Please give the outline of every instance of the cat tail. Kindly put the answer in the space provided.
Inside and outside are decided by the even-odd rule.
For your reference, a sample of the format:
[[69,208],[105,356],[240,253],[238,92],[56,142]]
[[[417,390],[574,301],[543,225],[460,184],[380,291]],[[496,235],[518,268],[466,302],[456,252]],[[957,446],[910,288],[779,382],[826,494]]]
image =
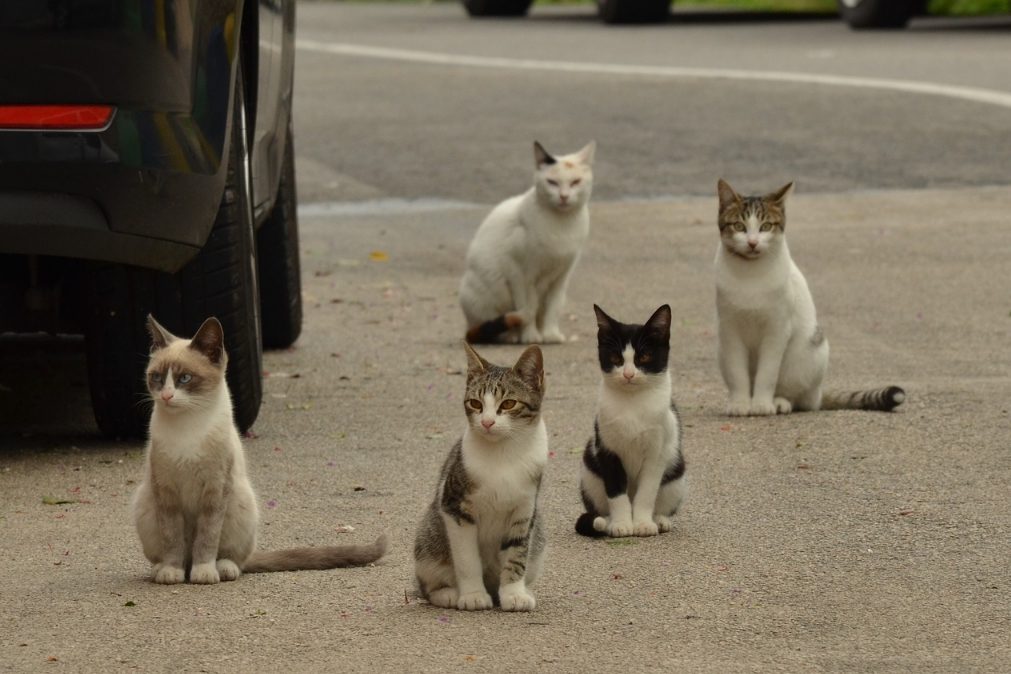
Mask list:
[[594,521],[598,515],[591,513],[584,513],[576,520],[575,529],[577,533],[584,536],[597,538],[605,536],[607,532],[596,529],[594,525]]
[[904,402],[906,398],[906,394],[904,390],[896,385],[862,391],[846,392],[825,392],[820,409],[827,410],[854,409],[877,411],[890,411]]
[[243,572],[248,573],[306,570],[323,570],[343,567],[362,566],[378,560],[385,554],[388,542],[387,537],[384,533],[372,545],[355,545],[306,547],[266,552],[260,551],[254,552],[243,566]]
[[472,327],[466,332],[466,341],[470,343],[495,343],[500,335],[512,329],[522,327],[523,321],[519,313],[511,312]]

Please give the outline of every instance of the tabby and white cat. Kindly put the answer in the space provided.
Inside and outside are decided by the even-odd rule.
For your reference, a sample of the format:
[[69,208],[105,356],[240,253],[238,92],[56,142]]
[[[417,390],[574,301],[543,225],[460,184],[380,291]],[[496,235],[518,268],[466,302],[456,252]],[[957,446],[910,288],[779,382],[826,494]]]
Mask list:
[[588,536],[651,536],[672,529],[672,517],[678,510],[686,493],[685,462],[682,452],[682,430],[678,413],[672,401],[671,377],[668,368],[671,311],[668,305],[660,306],[644,325],[622,324],[594,305],[598,326],[598,357],[603,376],[593,437],[589,441],[584,452],[580,481],[581,494],[586,511],[576,522],[576,533]]
[[530,611],[537,602],[528,589],[540,575],[546,543],[538,502],[542,475],[547,459],[547,435],[540,411],[544,392],[544,375],[541,351],[535,345],[526,349],[512,368],[492,365],[467,345],[468,369],[464,407],[468,426],[451,451],[442,468],[435,497],[422,520],[415,541],[415,568],[420,595],[436,606],[472,610],[491,609],[494,596],[504,611]]
[[822,384],[828,366],[829,346],[816,317],[815,307],[806,280],[791,258],[785,235],[785,200],[792,188],[792,182],[765,196],[741,196],[723,179],[718,182],[720,243],[715,258],[720,369],[730,394],[726,413],[732,416],[770,415],[798,410],[841,409],[891,410],[904,401],[906,392],[894,385],[865,391],[823,394]]
[[469,247],[466,258],[466,269],[460,284],[459,297],[468,328],[466,335],[469,342],[493,342],[503,338],[524,343],[558,343],[564,341],[559,322],[565,301],[566,287],[589,232],[588,202],[592,191],[595,143],[591,142],[577,153],[554,158],[538,142],[534,142],[535,163],[534,186],[525,193],[503,201],[494,208],[479,227]]
[[166,584],[189,582],[204,584],[235,580],[241,573],[331,568],[366,564],[382,557],[386,548],[385,534],[371,545],[310,547],[268,552],[255,552],[258,511],[256,498],[247,476],[244,452],[233,419],[232,403],[224,376],[227,362],[221,323],[213,317],[206,320],[191,340],[177,338],[149,316],[148,327],[153,341],[146,382],[154,404],[142,482],[133,497],[132,514],[146,557],[151,561],[153,581]]

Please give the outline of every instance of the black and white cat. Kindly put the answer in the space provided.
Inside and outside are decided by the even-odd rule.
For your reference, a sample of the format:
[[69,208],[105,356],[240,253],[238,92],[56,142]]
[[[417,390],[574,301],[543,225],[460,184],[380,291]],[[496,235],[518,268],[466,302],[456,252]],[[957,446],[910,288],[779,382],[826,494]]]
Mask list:
[[534,142],[535,165],[534,184],[526,193],[508,199],[497,205],[480,225],[467,251],[465,272],[460,282],[459,299],[467,324],[466,339],[473,343],[504,340],[525,343],[558,343],[566,340],[559,327],[568,282],[589,233],[589,201],[593,183],[592,166],[596,144],[592,142],[576,153],[555,157]]
[[905,392],[898,385],[844,393],[824,392],[822,386],[829,362],[829,343],[817,320],[814,303],[805,278],[790,255],[785,233],[786,219],[785,202],[793,183],[764,196],[741,196],[724,180],[718,180],[719,213],[718,222],[720,237],[715,263],[720,369],[728,390],[727,415],[734,416],[785,414],[794,410],[855,409],[888,411],[905,401]]
[[576,532],[588,536],[651,536],[672,529],[672,517],[678,510],[686,494],[685,463],[681,449],[682,430],[678,413],[672,401],[672,385],[668,368],[671,308],[664,304],[642,325],[620,323],[594,304],[598,327],[598,356],[603,375],[594,432],[584,451],[580,482],[581,494],[586,511],[576,521]]
[[436,493],[419,527],[414,548],[416,575],[420,594],[435,606],[465,610],[491,609],[496,598],[503,611],[532,611],[537,603],[528,589],[540,575],[546,542],[538,503],[542,475],[548,456],[547,435],[541,413],[544,385],[543,358],[537,345],[527,348],[512,368],[492,365],[465,343],[468,358],[467,389],[463,402],[468,424],[461,439],[454,445],[442,468]]

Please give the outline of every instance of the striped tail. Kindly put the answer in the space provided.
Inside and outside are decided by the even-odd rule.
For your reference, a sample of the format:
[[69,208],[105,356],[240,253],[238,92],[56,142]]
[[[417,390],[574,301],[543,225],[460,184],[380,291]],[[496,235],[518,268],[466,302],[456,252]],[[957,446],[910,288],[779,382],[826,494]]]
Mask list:
[[473,344],[480,343],[497,343],[498,337],[509,330],[522,326],[523,321],[518,313],[506,313],[494,319],[482,323],[472,327],[466,333],[466,341]]
[[870,390],[850,392],[828,392],[824,394],[822,402],[821,409],[825,410],[854,409],[876,411],[890,411],[905,401],[906,397],[905,391],[897,386],[888,386]]
[[591,513],[584,513],[576,520],[575,529],[577,533],[584,536],[597,538],[605,536],[606,532],[598,530],[594,526],[594,521],[598,515]]

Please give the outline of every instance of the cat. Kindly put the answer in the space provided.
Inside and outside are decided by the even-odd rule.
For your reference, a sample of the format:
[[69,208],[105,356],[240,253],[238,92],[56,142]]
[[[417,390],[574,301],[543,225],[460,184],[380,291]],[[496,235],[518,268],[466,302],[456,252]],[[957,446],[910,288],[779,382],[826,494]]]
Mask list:
[[548,455],[547,435],[541,415],[541,405],[544,394],[544,374],[541,350],[536,346],[527,347],[511,369],[491,364],[465,343],[468,367],[464,408],[468,424],[461,439],[455,443],[441,470],[437,491],[418,529],[414,551],[419,594],[435,606],[465,610],[491,609],[494,596],[505,611],[531,611],[537,604],[529,589],[541,573],[546,543],[539,505],[541,479]]
[[225,377],[227,362],[222,325],[215,317],[207,318],[190,341],[174,336],[149,315],[147,325],[153,342],[146,374],[148,388],[154,404],[145,461],[145,473],[132,501],[132,514],[145,555],[152,564],[152,580],[160,584],[190,583],[207,584],[238,579],[241,573],[330,568],[368,564],[382,557],[387,546],[385,534],[370,545],[327,546],[260,552],[255,550],[258,515],[257,501],[246,473],[245,456],[233,418],[232,405]]
[[677,408],[673,403],[671,377],[668,369],[671,310],[666,304],[656,310],[644,325],[623,324],[608,315],[598,305],[594,306],[598,327],[598,354],[602,377],[594,434],[585,447],[580,477],[580,488],[585,511],[576,522],[576,532],[586,536],[650,536],[672,530],[672,515],[677,513],[686,494],[686,464],[682,451],[682,428]]
[[794,410],[851,409],[890,411],[905,400],[905,390],[893,385],[864,391],[823,394],[822,383],[828,367],[829,344],[817,320],[815,308],[806,280],[791,258],[785,235],[785,200],[793,188],[792,182],[765,196],[741,196],[723,179],[718,181],[720,243],[716,252],[715,267],[720,369],[729,393],[727,414],[733,416],[785,414]]
[[553,157],[536,141],[534,147],[535,164],[534,185],[527,192],[499,203],[480,225],[467,251],[465,272],[460,282],[459,297],[467,325],[466,340],[472,343],[507,341],[526,343],[559,343],[566,340],[559,327],[568,282],[588,235],[590,226],[588,205],[593,183],[592,165],[595,152],[595,141],[573,154]]

